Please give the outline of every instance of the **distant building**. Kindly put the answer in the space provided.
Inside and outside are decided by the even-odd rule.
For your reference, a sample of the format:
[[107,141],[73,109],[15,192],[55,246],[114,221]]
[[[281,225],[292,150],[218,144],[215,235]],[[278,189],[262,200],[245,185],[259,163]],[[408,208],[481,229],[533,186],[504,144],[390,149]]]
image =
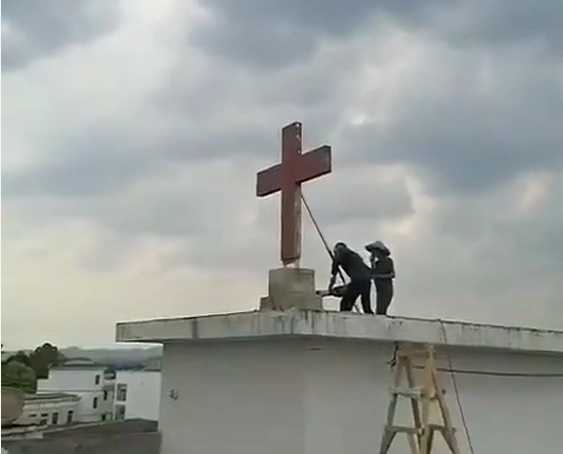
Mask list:
[[26,425],[53,426],[70,424],[76,421],[79,415],[80,397],[77,395],[62,393],[38,393],[26,395],[23,408],[23,412],[16,422],[17,425]]
[[114,418],[119,420],[137,418],[159,421],[160,392],[161,386],[161,372],[158,370],[121,370],[116,372],[115,389]]
[[107,373],[104,366],[95,363],[88,359],[74,359],[65,362],[61,365],[51,368],[47,379],[38,380],[38,391],[41,392],[74,394],[80,397],[80,403],[76,420],[80,422],[97,422],[112,419],[114,395],[114,376]]

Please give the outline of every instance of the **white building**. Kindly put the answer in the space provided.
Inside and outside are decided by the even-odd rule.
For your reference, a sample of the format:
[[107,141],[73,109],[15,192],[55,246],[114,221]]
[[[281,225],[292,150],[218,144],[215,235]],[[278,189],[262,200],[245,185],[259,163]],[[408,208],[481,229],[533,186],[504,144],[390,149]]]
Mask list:
[[158,370],[121,370],[116,372],[115,387],[114,419],[126,419],[137,418],[159,421],[160,390],[161,392],[161,372]]
[[[560,452],[563,421],[563,332],[456,322],[315,311],[290,310],[286,312],[263,311],[117,324],[117,341],[163,343],[161,419],[162,454],[199,453],[245,453],[370,454],[378,451],[390,396],[391,371],[389,364],[396,342],[430,343],[436,347],[440,367],[453,372],[469,433],[476,453],[517,454]],[[449,372],[440,372],[462,453],[470,452]],[[402,453],[409,449],[406,441],[398,439],[390,453]]]
[[76,421],[79,414],[80,397],[72,394],[58,393],[39,393],[26,395],[22,414],[15,423],[19,425],[38,425],[42,426],[51,425],[63,425],[70,424]]
[[111,419],[113,411],[114,389],[114,382],[113,377],[105,373],[105,367],[86,359],[77,359],[68,361],[59,366],[50,368],[48,379],[38,380],[38,391],[44,392],[76,394],[81,398],[77,418],[78,422],[97,422]]

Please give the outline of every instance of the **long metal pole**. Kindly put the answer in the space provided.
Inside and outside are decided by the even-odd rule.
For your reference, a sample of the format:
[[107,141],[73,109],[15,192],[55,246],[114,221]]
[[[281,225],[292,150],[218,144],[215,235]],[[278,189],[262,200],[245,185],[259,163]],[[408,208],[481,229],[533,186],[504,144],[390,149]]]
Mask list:
[[[334,255],[319,226],[307,202],[304,197],[301,191],[301,198],[303,202],[307,212],[313,224],[323,243],[328,254],[333,261],[334,259]],[[343,285],[347,285],[343,274],[340,268],[338,268],[338,275],[342,281]],[[356,312],[360,312],[357,303],[355,303],[354,308]]]
[[[305,199],[301,191],[301,197],[307,212],[316,230],[319,235],[328,254],[333,261],[334,259],[334,255],[319,226],[314,216],[313,215],[308,203]],[[344,285],[345,283],[345,279],[343,274],[340,268],[338,268],[338,274]]]

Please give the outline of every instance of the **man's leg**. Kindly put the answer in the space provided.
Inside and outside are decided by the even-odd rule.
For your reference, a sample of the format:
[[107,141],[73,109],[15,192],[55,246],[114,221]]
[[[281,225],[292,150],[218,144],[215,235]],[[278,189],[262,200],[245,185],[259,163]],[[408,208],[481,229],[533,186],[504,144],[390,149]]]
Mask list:
[[373,314],[373,311],[371,305],[371,280],[367,280],[363,286],[361,294],[361,300],[363,311],[364,313],[369,314]]
[[341,301],[340,311],[351,311],[353,307],[356,300],[361,292],[361,286],[359,289],[357,282],[351,281],[348,285],[346,289],[345,293]]
[[340,305],[340,311],[351,311],[351,308],[348,308],[349,304],[348,299],[349,301],[349,299],[346,294],[341,298]]

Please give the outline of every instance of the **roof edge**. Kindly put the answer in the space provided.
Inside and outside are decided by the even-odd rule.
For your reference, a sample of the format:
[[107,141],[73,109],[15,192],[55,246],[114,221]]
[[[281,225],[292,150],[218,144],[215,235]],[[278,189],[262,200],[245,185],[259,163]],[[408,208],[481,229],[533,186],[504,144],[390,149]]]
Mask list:
[[398,342],[403,341],[463,347],[503,349],[536,352],[563,353],[563,331],[484,324],[436,319],[376,316],[328,311],[303,311],[294,310],[285,312],[269,311],[258,311],[211,315],[196,317],[186,317],[117,323],[115,339],[119,342],[147,342],[151,343],[188,342],[211,340],[229,341],[261,338],[299,336],[364,340],[384,342]]

